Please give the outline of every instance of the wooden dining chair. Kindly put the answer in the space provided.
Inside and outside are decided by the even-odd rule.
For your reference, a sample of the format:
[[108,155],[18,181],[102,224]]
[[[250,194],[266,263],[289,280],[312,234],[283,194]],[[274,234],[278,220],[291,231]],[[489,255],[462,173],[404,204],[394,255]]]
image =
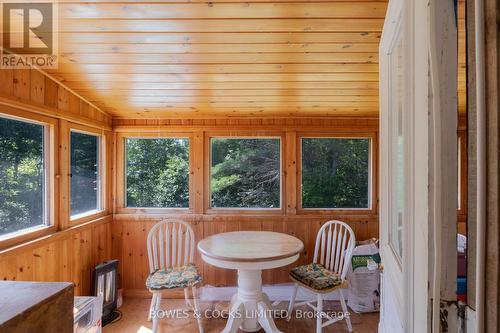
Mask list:
[[153,294],[149,313],[148,320],[153,320],[153,332],[156,333],[159,323],[158,312],[160,308],[163,290],[172,289],[183,289],[187,307],[193,308],[189,299],[189,288],[191,288],[193,296],[195,316],[197,320],[199,332],[203,333],[198,303],[197,290],[196,285],[200,283],[202,279],[198,269],[193,263],[195,243],[194,233],[190,225],[183,221],[175,219],[166,219],[153,226],[148,235],[147,241],[147,245],[150,273],[146,281],[146,285],[149,290]]
[[[291,314],[294,307],[303,305],[307,305],[316,311],[316,333],[322,333],[322,328],[345,318],[348,327],[348,331],[352,333],[352,326],[349,315],[345,316],[348,312],[342,289],[347,288],[347,283],[346,276],[350,266],[353,250],[355,246],[355,236],[353,231],[346,223],[339,221],[328,221],[320,229],[316,238],[315,249],[313,263],[297,267],[291,270],[289,276],[295,282],[293,291],[289,306],[287,320],[290,320]],[[324,295],[336,291],[338,291],[343,312],[343,316],[333,318],[328,314],[323,312],[323,299]],[[295,304],[295,300],[299,286],[305,287],[315,293],[317,297],[317,306],[313,305],[314,300],[305,301]],[[324,317],[327,321],[323,322]]]

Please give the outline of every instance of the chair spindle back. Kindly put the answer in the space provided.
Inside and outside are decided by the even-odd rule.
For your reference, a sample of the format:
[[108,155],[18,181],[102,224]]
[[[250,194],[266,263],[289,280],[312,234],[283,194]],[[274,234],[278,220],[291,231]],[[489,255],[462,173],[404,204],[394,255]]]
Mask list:
[[314,262],[324,265],[329,270],[340,275],[343,280],[346,276],[349,268],[353,250],[355,246],[355,236],[353,230],[344,222],[334,220],[325,223],[318,232],[315,245]]
[[149,232],[147,240],[147,245],[150,273],[160,269],[175,267],[185,265],[193,262],[195,240],[194,233],[190,225],[182,220],[174,219],[166,219],[155,224]]

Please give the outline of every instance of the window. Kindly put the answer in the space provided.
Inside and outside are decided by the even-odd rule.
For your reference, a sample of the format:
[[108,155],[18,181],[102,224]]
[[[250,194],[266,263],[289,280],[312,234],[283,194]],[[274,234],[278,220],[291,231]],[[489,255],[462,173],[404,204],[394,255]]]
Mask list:
[[390,56],[391,66],[391,78],[392,88],[390,106],[390,142],[391,146],[390,175],[391,192],[390,205],[391,213],[389,224],[389,236],[390,244],[399,260],[402,260],[403,250],[403,223],[405,212],[405,147],[405,133],[404,126],[405,122],[403,81],[403,46],[402,37],[398,36],[398,41],[393,52]]
[[101,197],[100,164],[100,136],[71,131],[70,143],[71,149],[71,183],[70,196],[71,200],[70,205],[72,217],[101,210]]
[[189,208],[189,139],[185,138],[127,138],[125,142],[126,156],[126,207],[176,208]]
[[47,144],[48,128],[41,124],[4,118],[0,118],[0,236],[48,224],[47,193],[48,176],[45,149]]
[[279,208],[281,199],[280,190],[280,138],[211,138],[211,168],[210,172],[211,208]]
[[366,138],[302,138],[302,180],[301,184],[302,194],[302,208],[349,209],[369,208],[370,204],[369,195],[370,186],[369,182],[370,168],[370,139]]

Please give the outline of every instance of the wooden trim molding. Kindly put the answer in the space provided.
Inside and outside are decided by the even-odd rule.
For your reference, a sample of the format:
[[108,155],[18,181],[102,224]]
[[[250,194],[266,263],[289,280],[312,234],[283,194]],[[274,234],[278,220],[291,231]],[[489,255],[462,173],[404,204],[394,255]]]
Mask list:
[[[328,119],[323,122],[316,119],[292,118],[284,121],[277,119],[256,119],[249,123],[247,119],[231,119],[227,121],[200,119],[183,121],[160,119],[154,119],[145,122],[141,119],[137,119],[138,123],[134,123],[129,119],[119,119],[116,137],[116,186],[115,195],[116,201],[115,214],[140,214],[181,215],[190,214],[267,216],[304,214],[302,215],[345,216],[377,216],[378,212],[378,120]],[[371,139],[371,209],[300,209],[300,138],[308,135],[318,137],[366,137]],[[275,137],[281,139],[281,207],[273,209],[210,208],[210,139],[214,137]],[[186,137],[190,139],[190,209],[152,208],[125,208],[125,154],[124,139],[129,137]]]
[[[296,197],[297,207],[296,209],[298,214],[323,214],[330,215],[335,213],[342,214],[367,215],[377,215],[378,211],[378,195],[379,191],[378,184],[378,155],[379,150],[378,139],[378,132],[373,130],[371,131],[362,131],[352,132],[352,130],[344,129],[344,131],[319,132],[305,131],[296,133],[296,152],[297,156],[296,177]],[[366,138],[370,140],[370,145],[369,158],[370,162],[369,179],[369,208],[347,208],[343,209],[329,208],[302,208],[302,159],[301,142],[303,138],[314,138]]]
[[291,118],[233,118],[211,119],[138,119],[113,118],[113,130],[117,132],[132,132],[130,133],[158,131],[159,129],[173,131],[204,131],[230,128],[240,130],[271,130],[291,131],[312,130],[316,131],[327,130],[344,130],[347,128],[352,131],[360,130],[373,130],[378,131],[379,122],[378,117],[374,118],[358,118],[340,117],[318,118]]
[[112,221],[112,215],[108,215],[103,217],[63,230],[59,231],[54,231],[44,236],[40,236],[34,239],[33,239],[12,245],[6,247],[0,248],[0,259],[4,259],[9,256],[14,255],[14,256],[20,251],[26,251],[33,248],[42,246],[50,242],[65,238],[68,235],[75,232],[82,231],[97,225],[108,223]]
[[0,94],[0,105],[11,108],[16,109],[27,111],[38,114],[43,115],[49,115],[54,118],[66,120],[81,124],[98,128],[103,128],[109,130],[111,129],[111,126],[107,123],[90,119],[77,115],[67,114],[61,113],[57,108],[53,108],[42,105],[38,105],[34,103],[29,104],[19,99],[14,99],[11,97]]
[[[75,224],[87,222],[111,213],[113,183],[111,167],[113,163],[113,139],[110,131],[112,121],[111,116],[100,110],[79,97],[40,71],[33,69],[2,69],[0,73],[0,113],[14,118],[46,124],[49,129],[47,135],[49,142],[47,146],[47,158],[49,173],[49,184],[50,192],[49,197],[50,227],[32,232],[17,234],[7,240],[0,241],[0,248],[22,243],[57,231],[66,229]],[[71,127],[102,135],[105,149],[105,177],[103,181],[103,194],[106,198],[105,209],[97,214],[83,217],[77,221],[70,221],[69,214],[69,156],[69,131]]]
[[21,230],[20,232],[14,233],[10,236],[5,238],[0,239],[0,250],[9,248],[20,244],[39,239],[52,234],[57,231],[57,226],[53,225],[48,226],[42,226],[26,231]]
[[[204,191],[204,210],[206,214],[214,214],[212,215],[227,214],[251,215],[266,214],[284,214],[286,202],[286,164],[284,160],[285,156],[286,136],[285,132],[277,130],[272,131],[228,130],[219,129],[216,131],[206,131],[204,143],[206,153],[204,157],[205,172]],[[242,138],[263,138],[280,139],[280,208],[252,208],[222,207],[211,207],[211,192],[210,188],[211,178],[211,138],[231,138],[235,139]]]
[[47,78],[55,82],[61,87],[80,99],[82,102],[87,104],[105,116],[105,117],[109,117],[109,116],[106,112],[102,110],[97,106],[93,103],[78,93],[76,92],[65,84],[50,74],[38,68],[34,68],[33,70],[36,70]]
[[[188,212],[193,212],[196,205],[195,201],[195,197],[190,194],[196,191],[194,182],[197,178],[198,168],[193,168],[196,164],[194,157],[200,157],[199,153],[195,153],[193,145],[196,141],[196,136],[191,132],[171,132],[159,129],[155,132],[118,133],[117,132],[115,145],[116,147],[116,191],[115,195],[116,203],[115,212],[120,214],[147,213],[176,213],[180,214]],[[125,138],[185,138],[189,139],[189,152],[190,166],[189,189],[190,196],[188,208],[163,208],[141,207],[126,207],[126,201],[125,197],[126,187],[125,171],[126,173]]]
[[55,231],[60,227],[60,213],[58,207],[58,201],[61,190],[60,185],[60,173],[59,152],[57,147],[59,146],[59,125],[57,120],[49,117],[24,111],[18,111],[0,106],[0,116],[3,115],[8,118],[26,122],[37,123],[45,126],[45,137],[49,141],[44,143],[44,156],[46,167],[45,175],[47,178],[44,185],[48,187],[45,200],[47,200],[46,208],[48,216],[46,221],[49,225],[41,225],[37,228],[25,230],[21,230],[5,237],[0,237],[0,249],[43,236]]
[[[109,214],[112,210],[111,192],[112,188],[110,185],[112,181],[111,170],[113,155],[112,133],[105,130],[69,122],[62,120],[61,123],[60,145],[61,183],[61,200],[60,209],[62,229],[92,220]],[[72,130],[95,135],[100,138],[99,151],[99,169],[101,180],[101,207],[98,211],[85,215],[79,216],[76,218],[71,218],[70,205],[71,195],[70,191],[71,173],[71,147],[70,138]]]

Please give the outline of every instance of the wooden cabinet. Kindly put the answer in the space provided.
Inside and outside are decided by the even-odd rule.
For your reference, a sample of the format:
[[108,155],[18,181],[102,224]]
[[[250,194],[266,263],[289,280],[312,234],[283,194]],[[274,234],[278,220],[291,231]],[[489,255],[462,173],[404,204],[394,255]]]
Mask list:
[[73,332],[73,316],[74,288],[73,283],[61,282],[30,282],[0,281],[0,333],[20,333],[31,332],[44,333],[55,332],[66,333]]

